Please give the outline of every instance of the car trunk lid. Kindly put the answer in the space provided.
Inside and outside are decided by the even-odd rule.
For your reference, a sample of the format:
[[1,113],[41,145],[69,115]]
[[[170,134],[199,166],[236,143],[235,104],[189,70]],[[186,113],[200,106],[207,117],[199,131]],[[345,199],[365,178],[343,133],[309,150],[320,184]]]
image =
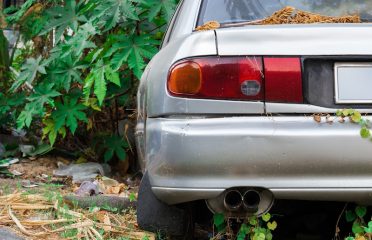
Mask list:
[[335,55],[372,55],[372,24],[318,24],[276,25],[252,26],[230,28],[223,28],[215,30],[217,39],[217,43],[218,55],[223,56],[248,55],[285,56],[297,56],[310,55],[314,56]]
[[[265,26],[254,26],[224,29],[217,29],[216,33],[219,56],[262,56],[264,60],[265,80],[265,98],[266,112],[273,113],[294,113],[299,112],[299,106],[293,107],[293,104],[322,107],[318,111],[331,112],[335,109],[349,108],[360,109],[372,109],[372,96],[368,99],[368,92],[364,91],[364,102],[357,100],[353,102],[339,101],[342,96],[352,95],[352,99],[357,99],[364,87],[372,86],[372,81],[368,80],[367,74],[372,72],[372,47],[370,43],[372,39],[371,24],[320,24],[316,25],[287,25]],[[293,73],[294,65],[299,69],[301,77]],[[355,79],[346,79],[351,72],[356,72]],[[309,111],[314,111],[314,107],[308,107]],[[337,76],[338,71],[345,75]],[[338,70],[337,66],[346,67]],[[307,110],[300,110],[301,114]],[[272,64],[277,62],[276,66]],[[353,69],[349,70],[351,65]]]

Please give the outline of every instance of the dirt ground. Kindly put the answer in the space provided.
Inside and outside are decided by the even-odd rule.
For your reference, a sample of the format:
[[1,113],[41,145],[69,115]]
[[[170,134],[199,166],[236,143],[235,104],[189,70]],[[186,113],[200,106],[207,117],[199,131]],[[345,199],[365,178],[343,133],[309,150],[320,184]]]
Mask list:
[[[25,159],[16,164],[11,165],[9,170],[19,176],[12,178],[0,178],[0,239],[108,239],[115,239],[119,240],[136,239],[142,240],[155,239],[155,234],[140,231],[137,226],[134,206],[136,201],[137,181],[129,182],[122,181],[128,177],[116,175],[112,178],[106,179],[97,178],[98,186],[105,191],[96,198],[104,197],[108,199],[124,199],[134,203],[122,210],[115,205],[110,206],[112,200],[107,200],[104,205],[99,205],[99,201],[90,203],[83,208],[79,207],[79,203],[68,200],[79,188],[79,184],[73,184],[70,177],[57,178],[53,176],[53,171],[58,168],[58,163],[68,164],[72,161],[59,157],[43,157],[35,159]],[[83,195],[80,199],[91,199],[95,196]]]

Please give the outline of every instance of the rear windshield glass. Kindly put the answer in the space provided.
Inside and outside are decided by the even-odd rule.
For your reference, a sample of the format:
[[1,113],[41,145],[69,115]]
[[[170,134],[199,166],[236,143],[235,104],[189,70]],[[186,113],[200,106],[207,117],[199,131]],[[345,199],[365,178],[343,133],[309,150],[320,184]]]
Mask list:
[[203,0],[198,24],[199,26],[209,21],[217,21],[222,24],[238,23],[243,22],[255,21],[267,18],[275,12],[280,10],[288,6],[290,6],[300,10],[323,15],[336,17],[348,15],[358,15],[363,22],[370,22],[372,19],[372,0]]

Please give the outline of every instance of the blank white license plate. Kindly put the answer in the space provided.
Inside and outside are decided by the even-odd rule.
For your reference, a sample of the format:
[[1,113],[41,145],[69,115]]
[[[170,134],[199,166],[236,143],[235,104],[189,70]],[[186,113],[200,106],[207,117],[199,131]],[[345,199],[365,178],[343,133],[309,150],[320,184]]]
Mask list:
[[335,97],[336,103],[355,103],[372,103],[372,63],[335,63]]

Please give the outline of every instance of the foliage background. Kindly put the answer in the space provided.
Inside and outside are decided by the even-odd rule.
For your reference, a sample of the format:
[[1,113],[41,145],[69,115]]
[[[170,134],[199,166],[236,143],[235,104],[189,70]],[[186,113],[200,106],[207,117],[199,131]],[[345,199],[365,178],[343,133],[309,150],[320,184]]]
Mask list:
[[[126,131],[131,128],[135,113],[135,97],[138,81],[148,61],[156,54],[167,24],[171,17],[176,6],[176,0],[27,0],[20,8],[12,7],[4,10],[2,16],[3,27],[15,29],[19,32],[15,50],[10,52],[9,61],[0,62],[3,77],[0,83],[0,126],[6,129],[27,129],[29,140],[38,142],[42,139],[57,147],[78,152],[87,158],[97,159],[101,157],[106,161],[113,159],[126,160],[128,149],[133,150],[126,134],[119,136],[119,129]],[[5,43],[2,46],[2,54],[7,53]],[[126,120],[124,125],[120,127],[121,120]],[[4,41],[4,36],[0,37]]]

